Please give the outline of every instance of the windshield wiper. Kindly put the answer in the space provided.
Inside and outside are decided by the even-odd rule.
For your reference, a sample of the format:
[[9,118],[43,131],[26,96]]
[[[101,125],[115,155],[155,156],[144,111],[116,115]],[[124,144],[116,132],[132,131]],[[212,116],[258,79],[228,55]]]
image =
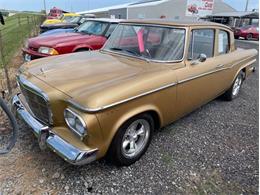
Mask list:
[[131,50],[121,48],[113,47],[108,49],[111,49],[109,50],[119,51],[126,52],[134,55],[140,58],[141,59],[146,60],[144,61],[150,62],[150,60],[142,56],[141,54]]

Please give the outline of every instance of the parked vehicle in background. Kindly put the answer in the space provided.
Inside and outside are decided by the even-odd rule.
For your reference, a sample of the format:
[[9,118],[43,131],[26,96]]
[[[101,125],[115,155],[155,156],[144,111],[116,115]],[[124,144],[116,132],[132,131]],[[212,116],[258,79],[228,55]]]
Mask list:
[[62,29],[75,28],[77,27],[86,21],[88,17],[82,16],[77,16],[66,20],[66,22],[57,23],[53,24],[42,24],[40,27],[40,32],[43,33],[50,30],[57,29]]
[[254,25],[247,25],[249,26],[239,27],[241,28],[236,28],[234,31],[234,35],[236,39],[240,38],[240,37],[244,38],[248,40],[255,39],[259,40],[259,27]]
[[50,11],[47,17],[47,19],[56,19],[62,15],[63,13],[67,13],[66,12],[58,8],[54,7],[51,9],[50,10]]
[[[31,126],[34,133],[37,137],[42,148],[50,148],[67,161],[76,165],[86,164],[101,158],[106,155],[118,165],[129,165],[137,161],[146,151],[151,141],[154,131],[173,122],[206,103],[221,95],[228,101],[238,97],[243,82],[254,70],[253,64],[256,60],[257,51],[253,49],[245,50],[235,50],[233,31],[229,27],[215,23],[201,22],[193,22],[154,20],[134,20],[122,22],[112,34],[102,50],[47,58],[26,63],[20,68],[20,73],[17,78],[22,92],[13,98],[13,106],[24,121]],[[96,32],[92,27],[92,32],[85,31],[90,34]],[[86,26],[92,26],[91,22]]]
[[53,24],[61,23],[66,22],[67,22],[73,18],[76,17],[80,16],[79,14],[73,13],[65,13],[61,15],[56,19],[48,19],[44,21],[42,25]]
[[23,51],[25,61],[29,61],[35,59],[48,56],[64,54],[68,53],[84,51],[95,50],[100,49],[104,45],[108,38],[115,28],[120,20],[114,19],[90,19],[84,23],[80,26],[73,32],[47,36],[41,36],[29,39],[26,44],[24,48],[22,49]]
[[77,30],[77,28],[68,28],[64,29],[56,29],[47,31],[40,34],[39,36],[47,36],[56,35],[64,33],[69,33],[78,31]]

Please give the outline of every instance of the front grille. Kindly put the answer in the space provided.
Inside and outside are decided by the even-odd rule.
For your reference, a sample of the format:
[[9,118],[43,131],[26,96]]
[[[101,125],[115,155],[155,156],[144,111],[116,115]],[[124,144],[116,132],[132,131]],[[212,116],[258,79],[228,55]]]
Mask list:
[[42,94],[39,94],[35,91],[22,83],[19,82],[21,91],[26,100],[27,103],[31,111],[35,118],[47,125],[51,124],[51,113],[48,104],[47,100],[40,95]]

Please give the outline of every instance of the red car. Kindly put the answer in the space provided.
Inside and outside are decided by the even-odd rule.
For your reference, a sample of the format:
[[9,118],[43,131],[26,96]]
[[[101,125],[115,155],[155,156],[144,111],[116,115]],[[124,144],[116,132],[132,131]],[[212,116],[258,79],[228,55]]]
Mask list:
[[250,26],[239,27],[241,28],[236,28],[234,31],[234,35],[237,40],[240,37],[242,37],[248,40],[255,39],[259,40],[259,28],[258,26],[248,25]]
[[59,34],[50,36],[41,36],[29,39],[26,44],[27,45],[23,48],[24,60],[26,61],[30,61],[34,59],[55,55],[65,54],[75,52],[94,50],[98,50],[98,49],[102,48],[105,43],[110,35],[112,33],[119,22],[119,20],[113,19],[92,19],[88,20],[77,28],[74,32],[66,33]]

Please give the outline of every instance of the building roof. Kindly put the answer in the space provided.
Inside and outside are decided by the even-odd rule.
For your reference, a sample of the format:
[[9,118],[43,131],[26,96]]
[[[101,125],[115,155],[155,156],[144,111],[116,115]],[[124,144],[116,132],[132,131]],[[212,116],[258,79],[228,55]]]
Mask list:
[[213,14],[210,16],[221,17],[242,17],[251,16],[255,16],[259,17],[259,13],[257,12],[248,12],[237,11],[233,12],[225,12]]
[[119,9],[134,7],[139,7],[155,5],[161,4],[161,3],[169,1],[170,0],[140,0],[135,2],[117,5],[106,7],[90,10],[79,12],[78,13],[78,14],[95,13],[106,12],[110,10]]
[[118,23],[123,21],[125,21],[121,19],[117,19],[105,18],[90,18],[86,20],[89,21],[99,21],[113,23]]
[[78,14],[82,14],[93,13],[106,12],[110,10],[115,9],[128,8],[126,7],[132,3],[125,3],[127,4],[122,4],[113,6],[105,7],[96,9],[90,10],[79,12],[78,13]]
[[231,28],[225,25],[217,23],[204,21],[196,20],[180,20],[162,19],[136,19],[134,20],[127,20],[120,22],[123,23],[132,23],[143,24],[160,25],[177,26],[182,26],[186,27],[193,26],[219,26],[219,27],[231,29]]

